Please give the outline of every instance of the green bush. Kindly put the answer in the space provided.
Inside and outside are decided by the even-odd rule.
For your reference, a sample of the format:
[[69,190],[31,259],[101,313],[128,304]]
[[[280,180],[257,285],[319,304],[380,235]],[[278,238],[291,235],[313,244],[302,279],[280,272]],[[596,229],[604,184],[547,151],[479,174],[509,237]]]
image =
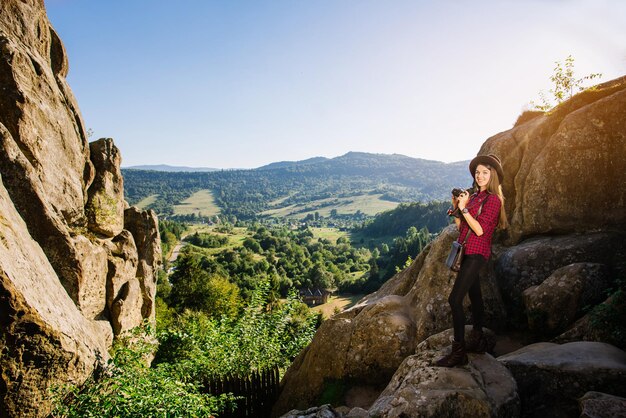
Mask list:
[[219,319],[212,318],[200,311],[184,311],[170,328],[159,333],[159,348],[156,354],[155,363],[168,368],[172,374],[182,379],[202,383],[214,377],[230,374],[239,374],[246,375],[256,370],[260,370],[276,366],[285,369],[302,349],[310,343],[315,330],[316,317],[310,313],[304,304],[292,292],[284,303],[270,304],[270,285],[266,281],[253,294],[251,300],[240,316],[234,319],[226,317]]
[[112,349],[111,358],[106,366],[88,379],[82,387],[70,385],[53,389],[55,408],[50,416],[68,418],[103,417],[209,417],[221,411],[233,401],[233,397],[225,395],[218,397],[200,393],[196,384],[173,377],[166,367],[148,367],[146,359],[154,349],[154,345],[146,341],[154,340],[149,328],[139,328],[133,335],[117,341]]

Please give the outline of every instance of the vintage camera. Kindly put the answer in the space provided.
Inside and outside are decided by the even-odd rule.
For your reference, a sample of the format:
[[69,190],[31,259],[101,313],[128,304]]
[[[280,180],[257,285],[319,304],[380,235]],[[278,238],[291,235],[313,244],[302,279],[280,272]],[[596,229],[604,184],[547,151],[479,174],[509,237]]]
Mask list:
[[465,190],[466,189],[458,188],[453,188],[451,192],[454,197],[458,198],[460,194],[464,192]]
[[[472,190],[471,188],[469,189],[457,188],[453,188],[451,192],[454,197],[457,198],[459,197],[461,193],[466,192],[466,191],[471,194]],[[455,209],[451,206],[447,212],[448,216],[453,216],[459,218],[463,217],[462,216],[460,210],[457,208]]]
[[469,192],[467,193],[472,194],[473,189],[471,188],[466,189],[460,188],[453,188],[451,192],[454,197],[458,198],[460,194],[464,192]]

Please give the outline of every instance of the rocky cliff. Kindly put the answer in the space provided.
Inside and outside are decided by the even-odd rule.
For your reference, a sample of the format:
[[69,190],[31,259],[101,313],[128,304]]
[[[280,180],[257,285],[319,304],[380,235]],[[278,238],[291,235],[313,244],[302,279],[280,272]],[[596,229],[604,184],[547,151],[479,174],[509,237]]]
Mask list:
[[[277,416],[293,408],[302,409],[318,405],[329,399],[336,405],[348,405],[349,417],[450,416],[572,416],[577,413],[576,400],[588,391],[607,391],[620,396],[625,396],[626,353],[608,344],[573,342],[583,340],[603,341],[602,333],[592,331],[584,310],[605,300],[607,291],[626,271],[626,107],[626,76],[577,95],[550,112],[527,114],[511,129],[486,140],[478,154],[495,153],[501,157],[505,172],[504,188],[510,228],[497,236],[492,259],[480,275],[488,327],[500,333],[525,331],[536,340],[554,339],[564,344],[561,349],[542,345],[532,348],[533,355],[523,352],[498,361],[507,367],[492,365],[492,356],[472,356],[469,367],[453,371],[431,366],[433,359],[441,355],[450,335],[451,315],[447,300],[454,278],[443,262],[453,241],[459,234],[451,225],[415,259],[412,265],[388,281],[379,291],[365,297],[356,306],[324,322],[309,346],[294,362],[282,381],[282,391],[273,413]],[[339,416],[315,409],[302,416]],[[538,381],[551,388],[541,393]],[[518,364],[516,358],[524,358],[523,365]],[[507,383],[515,377],[516,386]]]
[[99,363],[105,360],[114,336],[142,323],[143,319],[154,320],[155,274],[161,259],[157,220],[154,214],[126,207],[123,197],[123,181],[120,171],[121,155],[110,138],[89,143],[77,103],[65,79],[68,72],[68,62],[62,42],[48,21],[42,0],[3,0],[0,6],[0,187],[0,353],[0,416],[45,416],[48,407],[47,392],[51,385],[68,382],[79,383],[85,380]]

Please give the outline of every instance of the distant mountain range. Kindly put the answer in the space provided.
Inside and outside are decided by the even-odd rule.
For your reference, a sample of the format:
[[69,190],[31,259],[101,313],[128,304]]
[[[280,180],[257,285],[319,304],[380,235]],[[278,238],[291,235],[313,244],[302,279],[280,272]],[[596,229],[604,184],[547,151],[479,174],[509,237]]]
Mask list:
[[130,170],[160,171],[167,172],[208,172],[221,170],[216,168],[198,167],[173,166],[162,164],[160,165],[141,165],[135,166],[123,167],[123,169]]
[[201,172],[178,171],[174,172],[141,170],[137,167],[123,169],[126,197],[129,203],[151,208],[162,214],[177,214],[178,204],[200,190],[208,190],[222,213],[246,219],[262,216],[285,217],[300,217],[318,211],[323,215],[334,209],[339,213],[353,213],[358,210],[366,214],[373,214],[405,202],[448,200],[452,187],[468,187],[471,183],[467,161],[450,163],[414,158],[396,154],[374,154],[359,152],[351,152],[335,158],[316,157],[300,161],[285,161],[272,163],[255,169],[239,170],[225,170]]

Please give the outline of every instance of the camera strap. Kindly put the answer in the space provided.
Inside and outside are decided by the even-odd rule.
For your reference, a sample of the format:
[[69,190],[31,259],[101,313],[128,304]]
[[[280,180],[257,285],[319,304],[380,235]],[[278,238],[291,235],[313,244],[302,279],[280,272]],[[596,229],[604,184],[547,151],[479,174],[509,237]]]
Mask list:
[[[481,202],[479,209],[476,215],[476,219],[481,214],[483,206],[488,199],[490,195],[489,193],[486,198]],[[473,231],[468,222],[468,230],[468,231],[463,242],[463,246],[465,246],[469,238],[469,236]],[[467,224],[467,221],[465,221],[466,222]]]

